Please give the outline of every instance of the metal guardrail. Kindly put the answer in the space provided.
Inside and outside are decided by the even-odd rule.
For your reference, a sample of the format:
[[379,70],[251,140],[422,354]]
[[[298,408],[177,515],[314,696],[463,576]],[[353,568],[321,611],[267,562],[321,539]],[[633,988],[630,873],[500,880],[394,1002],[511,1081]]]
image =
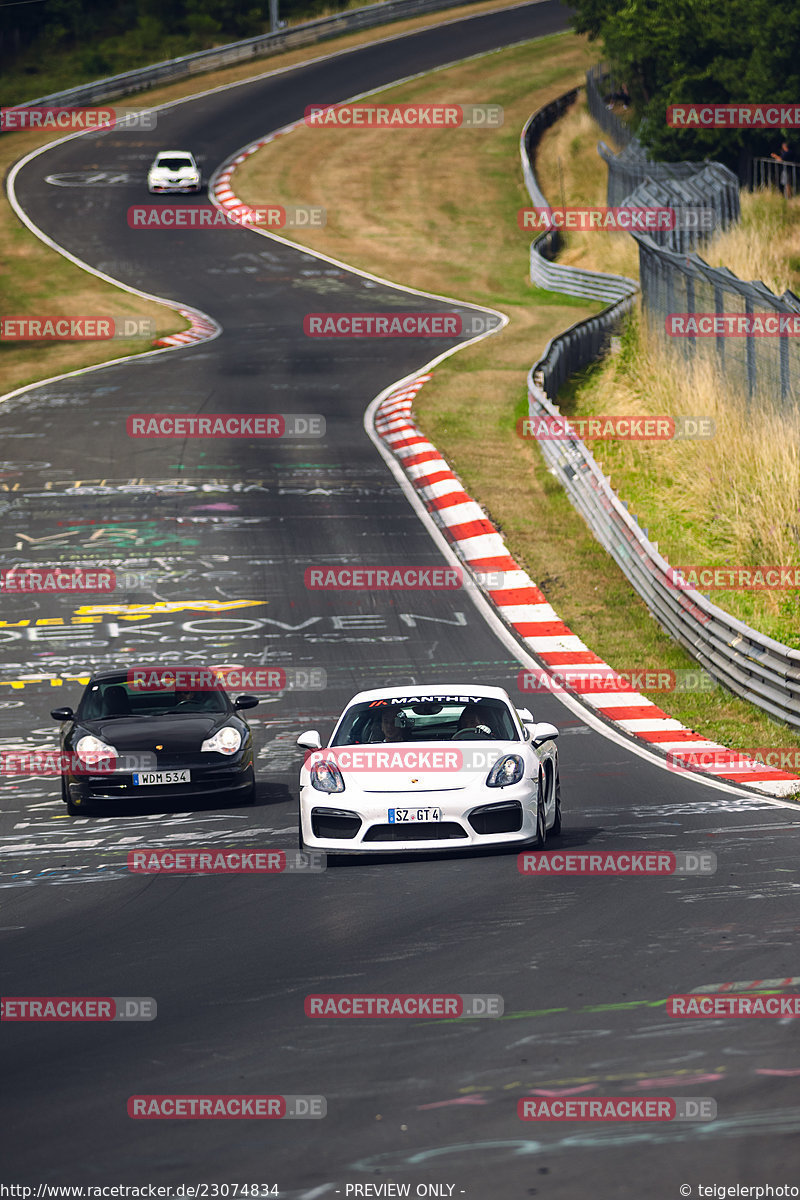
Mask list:
[[89,104],[98,103],[211,70],[233,65],[273,53],[329,39],[344,33],[374,27],[404,18],[471,3],[479,0],[385,0],[381,3],[368,5],[205,51],[201,51],[92,82],[20,104],[17,108],[46,104]]
[[[692,589],[684,590],[672,584],[669,564],[612,489],[588,448],[576,438],[563,441],[543,440],[538,443],[549,468],[559,478],[575,508],[581,513],[597,540],[607,550],[664,629],[696,659],[715,679],[739,696],[793,727],[800,728],[800,652],[753,630]],[[559,411],[536,380],[553,348],[550,342],[541,361],[533,366],[528,378],[530,415],[534,418],[541,415],[558,416]]]
[[[670,566],[612,488],[590,451],[577,437],[563,440],[540,440],[539,445],[547,465],[564,486],[569,499],[667,633],[684,648],[722,685],[782,722],[800,729],[800,651],[767,637],[720,609],[696,590],[677,587],[671,580]],[[602,314],[581,323],[553,339],[528,374],[529,416],[560,416],[558,408],[548,397],[572,371],[592,361],[616,320],[634,302],[631,295]],[[536,181],[531,156],[523,164],[527,186],[535,205],[546,204]],[[541,113],[562,111],[574,93],[568,94],[533,116],[525,127],[543,128]],[[671,253],[652,244],[659,254]],[[529,148],[523,131],[523,151]]]
[[709,164],[691,178],[661,182],[648,178],[635,189],[623,202],[625,206],[636,208],[669,208],[677,210],[678,220],[674,228],[650,231],[648,235],[655,244],[680,253],[690,252],[709,239],[712,233],[729,227],[739,219],[739,186],[734,176],[721,177],[716,164]]
[[679,198],[685,193],[682,203],[697,204],[698,200],[692,197],[693,188],[699,188],[714,211],[718,225],[725,227],[738,220],[740,215],[739,182],[735,174],[722,164],[715,162],[681,162],[675,163],[653,162],[636,142],[632,142],[616,156],[602,141],[598,145],[598,152],[608,166],[607,203],[612,206],[624,204],[636,189],[643,185],[663,187],[672,191]]
[[[552,229],[539,234],[533,241],[530,248],[530,280],[543,288],[571,295],[600,300],[615,301],[632,296],[638,289],[636,282],[625,277],[565,266],[551,261],[561,246],[561,238],[558,229]],[[536,147],[544,131],[556,121],[576,98],[579,90],[575,88],[561,96],[533,114],[523,128],[520,143],[520,153],[523,173],[527,189],[534,207],[550,209],[550,205],[539,188],[532,165]]]
[[598,152],[608,167],[607,204],[614,206],[619,205],[641,184],[648,180],[660,182],[668,180],[689,180],[696,176],[702,165],[686,162],[670,163],[654,162],[634,137],[620,153],[616,155],[602,140],[598,145]]

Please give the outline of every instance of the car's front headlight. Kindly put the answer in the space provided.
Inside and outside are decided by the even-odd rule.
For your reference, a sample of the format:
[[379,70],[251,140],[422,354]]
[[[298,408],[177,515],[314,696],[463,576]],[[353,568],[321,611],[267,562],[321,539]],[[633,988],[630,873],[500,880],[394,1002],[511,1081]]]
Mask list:
[[339,793],[345,790],[344,782],[340,770],[334,761],[321,761],[314,764],[311,768],[309,774],[311,785],[317,790],[327,793]]
[[93,766],[101,761],[105,762],[110,759],[117,759],[119,756],[116,748],[93,735],[85,735],[78,740],[75,747],[76,753],[79,759],[88,766]]
[[242,742],[242,734],[232,726],[224,726],[210,738],[205,740],[201,746],[201,751],[210,751],[230,755],[235,753],[240,749]]
[[522,779],[524,772],[524,763],[520,755],[505,755],[495,763],[486,779],[486,786],[491,787],[503,787],[518,783]]

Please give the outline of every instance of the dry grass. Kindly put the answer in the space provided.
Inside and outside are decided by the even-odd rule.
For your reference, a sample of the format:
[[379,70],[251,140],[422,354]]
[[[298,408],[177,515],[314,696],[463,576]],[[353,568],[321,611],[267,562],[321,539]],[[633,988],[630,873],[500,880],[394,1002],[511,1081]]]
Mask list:
[[[580,95],[563,118],[544,133],[537,151],[535,168],[540,188],[552,206],[606,206],[607,168],[595,149],[599,140],[607,140],[590,116],[584,99]],[[577,231],[563,233],[563,247],[558,256],[559,263],[626,276],[638,280],[638,251],[635,241],[625,232],[612,233],[595,230]]]
[[[592,447],[617,489],[672,563],[726,565],[793,564],[800,562],[800,411],[777,407],[771,395],[758,396],[750,403],[717,368],[701,342],[698,357],[690,364],[658,335],[636,324],[626,339],[620,356],[609,358],[563,389],[563,411],[576,414],[708,415],[716,422],[716,437],[706,440],[659,442],[598,442]],[[702,256],[713,265],[726,265],[742,279],[760,278],[777,293],[800,283],[800,198],[787,202],[776,192],[743,193],[741,225],[714,238]],[[560,203],[561,188],[571,204],[605,203],[606,167],[595,151],[600,132],[580,102],[544,136],[536,161],[541,188],[552,203]],[[781,641],[800,646],[800,604],[792,592],[717,592],[711,598],[723,608]],[[558,261],[639,277],[636,242],[626,234],[568,233],[568,248]]]
[[[595,442],[594,451],[619,493],[674,565],[800,565],[800,409],[776,406],[770,397],[757,397],[750,403],[720,373],[712,356],[701,354],[688,362],[677,349],[665,345],[660,334],[636,322],[625,337],[622,352],[596,367],[584,382],[565,394],[563,412],[710,416],[717,430],[712,438],[655,442]],[[714,592],[713,602],[779,640],[800,647],[800,606],[797,593],[785,592]]]
[[521,181],[517,148],[520,129],[533,109],[560,90],[580,81],[591,58],[583,39],[560,35],[438,72],[381,93],[381,98],[400,103],[445,102],[502,104],[505,122],[499,130],[437,129],[431,130],[302,128],[262,149],[236,172],[236,193],[251,204],[305,202],[326,207],[326,228],[296,236],[304,245],[419,288],[475,300],[506,295],[526,300],[526,251],[530,238],[516,226],[516,209],[529,201]]
[[[0,311],[7,316],[68,316],[87,315],[149,318],[155,322],[156,336],[160,337],[187,329],[187,322],[173,310],[136,296],[103,281],[78,267],[36,238],[19,220],[4,193],[0,201]],[[151,339],[136,339],[97,342],[0,342],[0,364],[4,392],[75,369],[153,349]],[[20,132],[5,134],[0,151],[0,169],[5,174],[13,164],[31,150],[52,140],[51,134]]]
[[797,292],[800,288],[800,196],[787,201],[777,191],[764,190],[741,194],[741,220],[736,226],[715,236],[701,253],[703,258],[713,266],[726,266],[742,280],[759,280],[780,296],[787,288]]

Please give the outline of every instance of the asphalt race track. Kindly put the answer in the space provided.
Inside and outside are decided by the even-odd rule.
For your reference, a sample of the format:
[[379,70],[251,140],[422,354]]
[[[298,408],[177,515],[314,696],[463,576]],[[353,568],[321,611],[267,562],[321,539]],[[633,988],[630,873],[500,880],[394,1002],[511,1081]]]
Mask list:
[[[362,427],[372,398],[453,343],[440,340],[314,340],[303,336],[303,316],[312,311],[445,311],[448,307],[380,285],[250,231],[136,231],[125,225],[128,205],[149,201],[141,180],[156,149],[191,147],[208,174],[245,144],[301,116],[308,103],[329,103],[439,64],[565,27],[565,10],[548,1],[433,29],[167,108],[153,133],[118,132],[72,139],[35,158],[18,173],[16,195],[32,222],[77,257],[127,284],[202,310],[224,327],[216,340],[35,387],[2,405],[2,551],[5,561],[106,563],[120,573],[150,571],[156,581],[110,597],[8,597],[0,630],[2,665],[0,695],[4,750],[55,745],[51,707],[76,701],[87,666],[158,660],[325,669],[328,687],[270,696],[254,713],[260,791],[254,808],[162,814],[141,809],[105,819],[66,818],[55,780],[4,781],[0,834],[2,994],[156,997],[159,1016],[150,1023],[3,1024],[4,1181],[29,1184],[271,1184],[289,1198],[358,1195],[353,1185],[438,1185],[426,1194],[496,1200],[530,1197],[678,1197],[681,1184],[797,1184],[800,1050],[793,1020],[678,1020],[665,1015],[665,997],[703,987],[798,976],[800,814],[795,806],[677,776],[597,731],[551,695],[535,699],[536,715],[559,726],[565,832],[550,848],[714,851],[719,871],[706,877],[540,879],[520,876],[514,852],[334,861],[321,875],[149,877],[128,874],[126,852],[138,846],[296,846],[297,734],[314,726],[326,736],[349,695],[363,687],[437,681],[499,683],[519,702],[519,659],[464,592],[309,592],[303,574],[309,564],[438,565],[441,555]],[[495,1020],[307,1020],[302,1006],[307,992],[500,993],[506,1014]],[[538,1089],[540,1094],[713,1097],[717,1120],[624,1124],[519,1121],[516,1100]],[[328,1117],[315,1121],[132,1121],[125,1105],[135,1093],[324,1095]],[[131,440],[126,416],[144,413],[321,413],[327,424],[323,440]],[[117,186],[53,187],[47,175],[109,170],[134,180]]]

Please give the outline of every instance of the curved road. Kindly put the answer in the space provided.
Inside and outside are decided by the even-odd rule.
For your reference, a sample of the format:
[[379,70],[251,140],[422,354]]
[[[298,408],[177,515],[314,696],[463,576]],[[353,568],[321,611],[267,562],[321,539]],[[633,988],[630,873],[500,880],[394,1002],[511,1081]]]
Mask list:
[[[372,397],[450,343],[310,341],[301,332],[306,312],[442,309],[245,230],[140,233],[126,228],[125,210],[144,197],[139,183],[87,190],[51,186],[47,175],[108,168],[140,178],[155,149],[169,144],[196,147],[207,175],[241,146],[323,104],[457,58],[564,28],[564,9],[546,1],[433,29],[167,108],[153,133],[112,133],[72,140],[35,158],[17,177],[17,196],[33,222],[72,253],[123,282],[208,312],[224,329],[208,344],[122,364],[32,389],[2,406],[5,558],[48,563],[90,559],[124,570],[154,572],[157,582],[87,604],[64,597],[7,599],[0,634],[4,749],[52,745],[51,706],[77,699],[81,668],[142,658],[325,668],[328,687],[273,696],[254,713],[261,787],[255,808],[69,820],[46,779],[4,783],[0,825],[3,995],[153,996],[158,1019],[139,1024],[3,1024],[4,1181],[29,1184],[268,1183],[290,1197],[402,1194],[379,1185],[409,1185],[411,1193],[483,1199],[678,1196],[680,1185],[797,1183],[800,1053],[794,1021],[676,1020],[665,1015],[664,998],[700,987],[798,976],[800,823],[797,808],[673,775],[587,725],[551,695],[536,700],[536,715],[559,725],[566,848],[714,850],[719,872],[707,877],[535,879],[519,876],[515,854],[444,855],[336,864],[322,875],[162,878],[127,875],[124,857],[131,846],[295,845],[297,733],[312,725],[326,734],[348,696],[361,686],[442,680],[496,682],[517,696],[518,657],[465,594],[309,592],[302,580],[312,563],[437,564],[439,552],[361,427]],[[328,424],[324,440],[268,443],[130,440],[125,416],[149,411],[321,413]],[[461,1022],[306,1020],[305,993],[323,991],[500,993],[504,1018]],[[559,1094],[714,1097],[717,1121],[659,1124],[522,1123],[516,1099],[535,1090]],[[132,1093],[324,1094],[329,1114],[322,1121],[132,1121],[125,1106]]]

